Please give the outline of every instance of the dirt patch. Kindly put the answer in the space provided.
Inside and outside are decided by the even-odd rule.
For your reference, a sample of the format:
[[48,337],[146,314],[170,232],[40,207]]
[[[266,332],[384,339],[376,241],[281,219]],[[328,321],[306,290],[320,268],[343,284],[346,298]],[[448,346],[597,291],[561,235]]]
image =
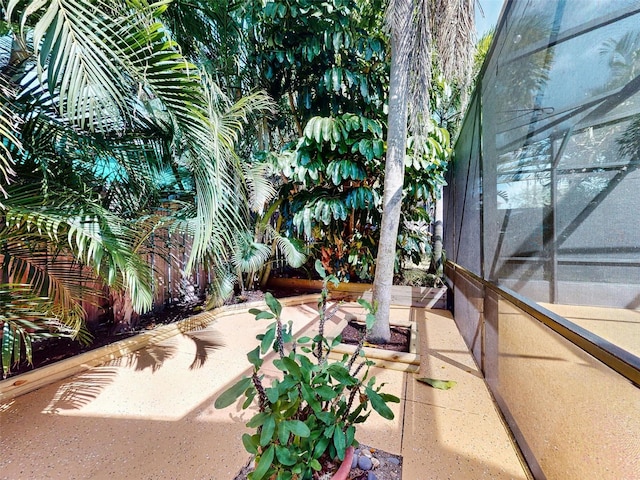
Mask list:
[[[360,469],[357,465],[351,469],[348,479],[351,480],[402,480],[402,456],[393,454],[361,444],[356,450],[354,457],[354,463],[358,462],[358,458],[364,456],[370,459],[375,466],[369,470]],[[252,457],[232,480],[246,480],[249,473],[253,471],[254,462]],[[361,461],[363,465],[367,461]]]
[[[385,350],[401,352],[409,352],[410,346],[411,330],[407,327],[397,327],[391,326],[391,337],[389,342],[384,344],[379,344],[365,343],[366,346]],[[353,345],[357,345],[365,331],[365,325],[352,319],[342,331],[342,343]]]

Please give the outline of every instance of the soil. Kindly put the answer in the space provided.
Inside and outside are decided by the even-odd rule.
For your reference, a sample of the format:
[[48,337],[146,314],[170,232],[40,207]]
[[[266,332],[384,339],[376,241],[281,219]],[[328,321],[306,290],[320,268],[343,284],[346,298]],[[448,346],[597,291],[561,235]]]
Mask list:
[[[403,352],[409,352],[411,333],[409,328],[401,327],[391,327],[391,337],[389,342],[384,344],[373,344],[365,341],[365,346],[392,351]],[[342,343],[353,345],[357,345],[365,331],[365,325],[354,320],[351,320],[342,332]]]
[[[367,446],[362,443],[355,451],[368,451],[372,457],[379,461],[379,465],[368,471],[363,470],[357,467],[351,469],[348,480],[367,480],[370,478],[369,474],[373,473],[375,480],[402,480],[402,456],[397,455]],[[252,456],[245,465],[235,477],[233,480],[246,480],[248,475],[253,469],[254,462]]]

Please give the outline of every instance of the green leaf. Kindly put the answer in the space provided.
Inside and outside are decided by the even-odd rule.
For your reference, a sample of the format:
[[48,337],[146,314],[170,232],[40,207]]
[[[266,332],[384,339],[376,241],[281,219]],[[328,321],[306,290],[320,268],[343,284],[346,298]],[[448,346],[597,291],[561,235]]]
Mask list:
[[319,461],[315,458],[309,462],[309,466],[315,471],[321,471],[322,469],[322,467]]
[[269,414],[265,412],[260,412],[255,415],[247,422],[246,426],[250,428],[257,428],[263,425],[268,417],[269,417]]
[[314,412],[319,412],[322,410],[321,405],[315,396],[313,391],[310,386],[306,384],[301,384],[301,392],[303,397],[306,402],[310,405]]
[[285,446],[277,445],[276,448],[276,456],[280,464],[287,466],[291,466],[296,464],[298,460],[297,455],[293,454],[291,450]]
[[263,447],[269,444],[272,440],[276,425],[275,420],[273,416],[269,415],[265,420],[262,426],[262,429],[260,435],[260,445]]
[[324,400],[331,400],[338,396],[338,393],[332,388],[326,385],[322,385],[320,386],[315,388],[315,392]]
[[333,34],[333,50],[338,51],[342,45],[343,32],[339,31],[335,31]]
[[366,326],[367,331],[368,331],[372,329],[374,325],[376,320],[375,315],[371,313],[367,313],[366,316],[365,320]]
[[323,431],[323,435],[327,438],[332,439],[333,437],[334,432],[336,428],[336,425],[334,424],[330,424],[332,425],[328,425]]
[[323,121],[324,119],[320,117],[315,117],[315,118],[311,120],[315,120],[314,124],[313,125],[313,137],[317,144],[320,144],[322,141],[323,125]]
[[346,386],[355,384],[359,381],[353,377],[344,366],[336,363],[332,363],[327,369],[330,375],[334,378],[339,382]]
[[272,319],[276,317],[270,312],[264,311],[260,311],[259,313],[255,315],[255,320],[268,319]]
[[214,404],[215,408],[220,409],[225,408],[233,403],[252,385],[252,381],[250,377],[245,377],[228,389],[221,394],[216,400]]
[[332,439],[322,436],[315,441],[315,447],[314,445],[313,455],[314,459],[318,458],[322,457],[321,456],[326,450],[331,440]]
[[374,390],[367,386],[366,390],[366,394],[369,399],[374,410],[378,413],[384,418],[390,420],[394,418],[394,415],[390,408],[387,405],[384,399]]
[[332,128],[332,132],[331,138],[334,143],[335,143],[339,142],[342,137],[342,132],[341,128],[340,123],[336,121],[336,122],[333,123]]
[[366,81],[362,81],[360,84],[360,88],[361,94],[364,98],[367,98],[369,95],[368,85]]
[[383,156],[384,150],[384,142],[381,140],[374,140],[373,143],[373,150],[375,157],[379,158]]
[[11,366],[12,344],[13,336],[13,332],[10,327],[9,322],[5,321],[3,326],[2,347],[2,358],[3,378],[7,375]]
[[357,298],[357,303],[361,305],[364,309],[368,311],[372,311],[374,309],[373,308],[370,302],[363,298],[359,298],[358,300]]
[[257,392],[255,388],[249,388],[246,393],[245,391],[246,398],[241,408],[243,409],[247,409],[252,404]]
[[331,425],[331,424],[335,423],[336,418],[334,414],[331,412],[327,411],[323,411],[321,412],[317,412],[316,414],[317,418],[327,425]]
[[345,452],[346,446],[346,436],[342,429],[337,425],[333,437],[333,442],[340,460],[343,460]]
[[315,125],[317,121],[318,117],[312,117],[307,123],[304,130],[304,137],[309,140],[313,139],[315,136],[315,130],[316,126]]
[[250,435],[246,433],[242,435],[242,442],[247,452],[254,455],[258,453],[259,439],[259,435]]
[[358,130],[361,128],[361,124],[360,117],[356,115],[353,115],[349,118],[351,119],[350,124],[351,130]]
[[288,357],[284,357],[282,360],[282,363],[285,369],[289,372],[295,377],[299,378],[301,375],[301,370],[299,365],[292,359]]
[[259,369],[264,361],[260,358],[260,347],[258,346],[253,350],[248,353],[247,356],[248,361],[257,369]]
[[308,426],[303,422],[299,420],[290,420],[284,422],[287,426],[290,432],[299,437],[306,438],[310,436],[311,432]]
[[346,445],[349,446],[353,444],[355,439],[355,430],[356,432],[355,426],[351,425],[347,428],[346,433]]
[[281,315],[282,307],[278,299],[273,296],[269,291],[265,295],[265,301],[275,316],[278,317]]
[[384,401],[388,403],[400,403],[400,399],[396,396],[391,394],[380,392],[379,393],[379,394]]
[[277,430],[278,440],[280,444],[280,445],[284,445],[288,443],[290,434],[290,429],[289,431],[288,427],[285,422],[280,422],[277,426]]
[[340,92],[342,85],[342,69],[340,68],[333,68],[332,71],[332,84],[334,92]]
[[265,476],[269,470],[273,462],[275,451],[274,445],[272,445],[261,455],[257,465],[254,471],[251,475],[251,480],[262,480]]
[[428,385],[432,387],[437,389],[446,390],[450,389],[458,383],[454,381],[441,380],[424,377],[425,378],[418,378],[417,381]]
[[282,417],[287,418],[291,418],[295,417],[298,413],[299,407],[303,400],[300,397],[300,393],[297,388],[297,383],[295,383],[296,388],[291,389],[287,390],[286,388],[288,402],[283,404],[284,410],[281,411]]
[[274,386],[265,389],[265,392],[267,396],[268,401],[273,404],[276,403],[279,397],[279,391],[277,387],[277,383],[274,382]]
[[320,275],[320,277],[324,279],[326,276],[326,271],[320,260],[316,260],[315,263],[315,268],[316,272]]
[[271,18],[275,17],[278,8],[278,4],[274,2],[267,2],[264,8],[264,14],[267,18]]
[[322,119],[322,141],[325,142],[331,141],[332,129],[334,121],[334,119],[330,117],[327,117]]
[[273,323],[267,330],[262,338],[260,348],[262,353],[264,354],[269,350],[272,345],[274,341],[276,332],[276,327]]

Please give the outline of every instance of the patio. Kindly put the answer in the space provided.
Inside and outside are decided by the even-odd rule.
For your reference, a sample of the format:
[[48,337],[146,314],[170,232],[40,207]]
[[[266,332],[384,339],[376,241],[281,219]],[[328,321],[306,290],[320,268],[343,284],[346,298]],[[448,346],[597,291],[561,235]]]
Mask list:
[[[0,383],[1,440],[0,479],[84,479],[145,478],[232,479],[248,458],[240,439],[248,415],[234,406],[218,411],[212,405],[219,393],[249,368],[244,354],[255,346],[255,336],[264,326],[243,309],[216,315],[205,313],[173,326],[163,327],[136,340],[145,347],[135,351],[135,340],[79,361],[91,368],[16,397],[25,388],[48,376],[46,368],[61,370],[61,365],[42,368],[22,384],[19,376]],[[377,369],[376,376],[387,383],[387,390],[401,398],[401,404],[391,404],[397,417],[391,422],[375,416],[358,428],[357,440],[403,457],[403,478],[410,480],[503,478],[508,480],[529,478],[482,377],[449,312],[412,307],[394,307],[393,320],[416,322],[419,338],[417,347],[421,360],[418,373],[407,372],[404,366]],[[283,318],[293,319],[296,332],[312,330],[316,316],[314,298],[306,296],[287,300]],[[457,381],[456,387],[446,391],[436,390],[414,380],[424,376]],[[350,304],[342,305],[333,321],[335,330],[349,310]],[[204,329],[190,330],[200,324],[208,324]],[[120,358],[117,350],[130,353]]]

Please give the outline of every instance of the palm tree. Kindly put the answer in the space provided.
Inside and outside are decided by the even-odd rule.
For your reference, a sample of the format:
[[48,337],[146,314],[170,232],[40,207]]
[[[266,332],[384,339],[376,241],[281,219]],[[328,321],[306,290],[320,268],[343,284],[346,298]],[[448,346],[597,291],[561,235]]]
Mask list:
[[637,77],[640,72],[640,33],[627,32],[618,39],[611,38],[606,40],[599,49],[600,55],[606,57],[610,68],[610,77],[607,85],[608,89],[618,88],[626,84],[630,81]]
[[[418,147],[428,132],[430,111],[429,106],[429,91],[432,61],[434,57],[446,79],[458,78],[467,82],[473,60],[474,0],[390,0],[387,10],[387,22],[391,37],[391,66],[387,144],[381,230],[373,289],[374,300],[377,304],[376,321],[369,335],[370,341],[387,342],[390,337],[389,318],[397,235],[400,218],[404,177],[404,163],[408,130],[413,132]],[[417,148],[416,155],[421,154],[421,149]]]
[[[60,113],[73,121],[77,127],[100,132],[133,124],[140,112],[149,111],[157,102],[173,132],[172,147],[191,174],[196,190],[196,214],[190,223],[194,236],[194,245],[189,262],[190,268],[219,240],[231,245],[234,227],[241,223],[233,188],[238,167],[234,151],[240,129],[247,118],[248,112],[269,110],[271,106],[264,94],[257,93],[243,98],[230,107],[222,101],[223,96],[215,84],[200,75],[199,70],[182,55],[177,44],[168,37],[168,29],[156,18],[168,5],[160,4],[100,1],[90,8],[85,0],[72,0],[68,2],[34,2],[24,8],[21,20],[26,23],[32,15],[36,20],[33,29],[33,47],[39,75],[55,97]],[[22,2],[11,0],[6,14],[13,19],[13,10]],[[216,218],[225,219],[228,224],[224,229]],[[34,17],[44,10],[46,14]]]
[[24,281],[26,286],[3,286],[41,299],[42,315],[30,315],[42,328],[24,327],[8,314],[1,318],[3,366],[19,351],[21,337],[29,354],[25,332],[40,331],[73,318],[66,333],[77,334],[83,314],[77,300],[86,293],[87,277],[54,276],[55,268],[73,263],[89,267],[92,276],[101,275],[105,285],[127,293],[140,313],[151,307],[151,270],[142,257],[146,240],[154,229],[166,227],[168,222],[153,215],[162,193],[158,178],[168,172],[174,179],[170,182],[188,201],[173,220],[174,228],[183,228],[194,237],[188,268],[206,260],[219,268],[229,261],[236,231],[246,223],[241,176],[241,163],[234,150],[249,114],[270,111],[271,103],[263,93],[254,93],[232,102],[184,56],[159,18],[167,5],[155,3],[71,0],[67,2],[37,1],[26,3],[10,0],[5,14],[11,28],[19,23],[21,29],[3,38],[7,61],[0,64],[0,175],[6,198],[2,206],[3,228],[0,232],[4,278]]

